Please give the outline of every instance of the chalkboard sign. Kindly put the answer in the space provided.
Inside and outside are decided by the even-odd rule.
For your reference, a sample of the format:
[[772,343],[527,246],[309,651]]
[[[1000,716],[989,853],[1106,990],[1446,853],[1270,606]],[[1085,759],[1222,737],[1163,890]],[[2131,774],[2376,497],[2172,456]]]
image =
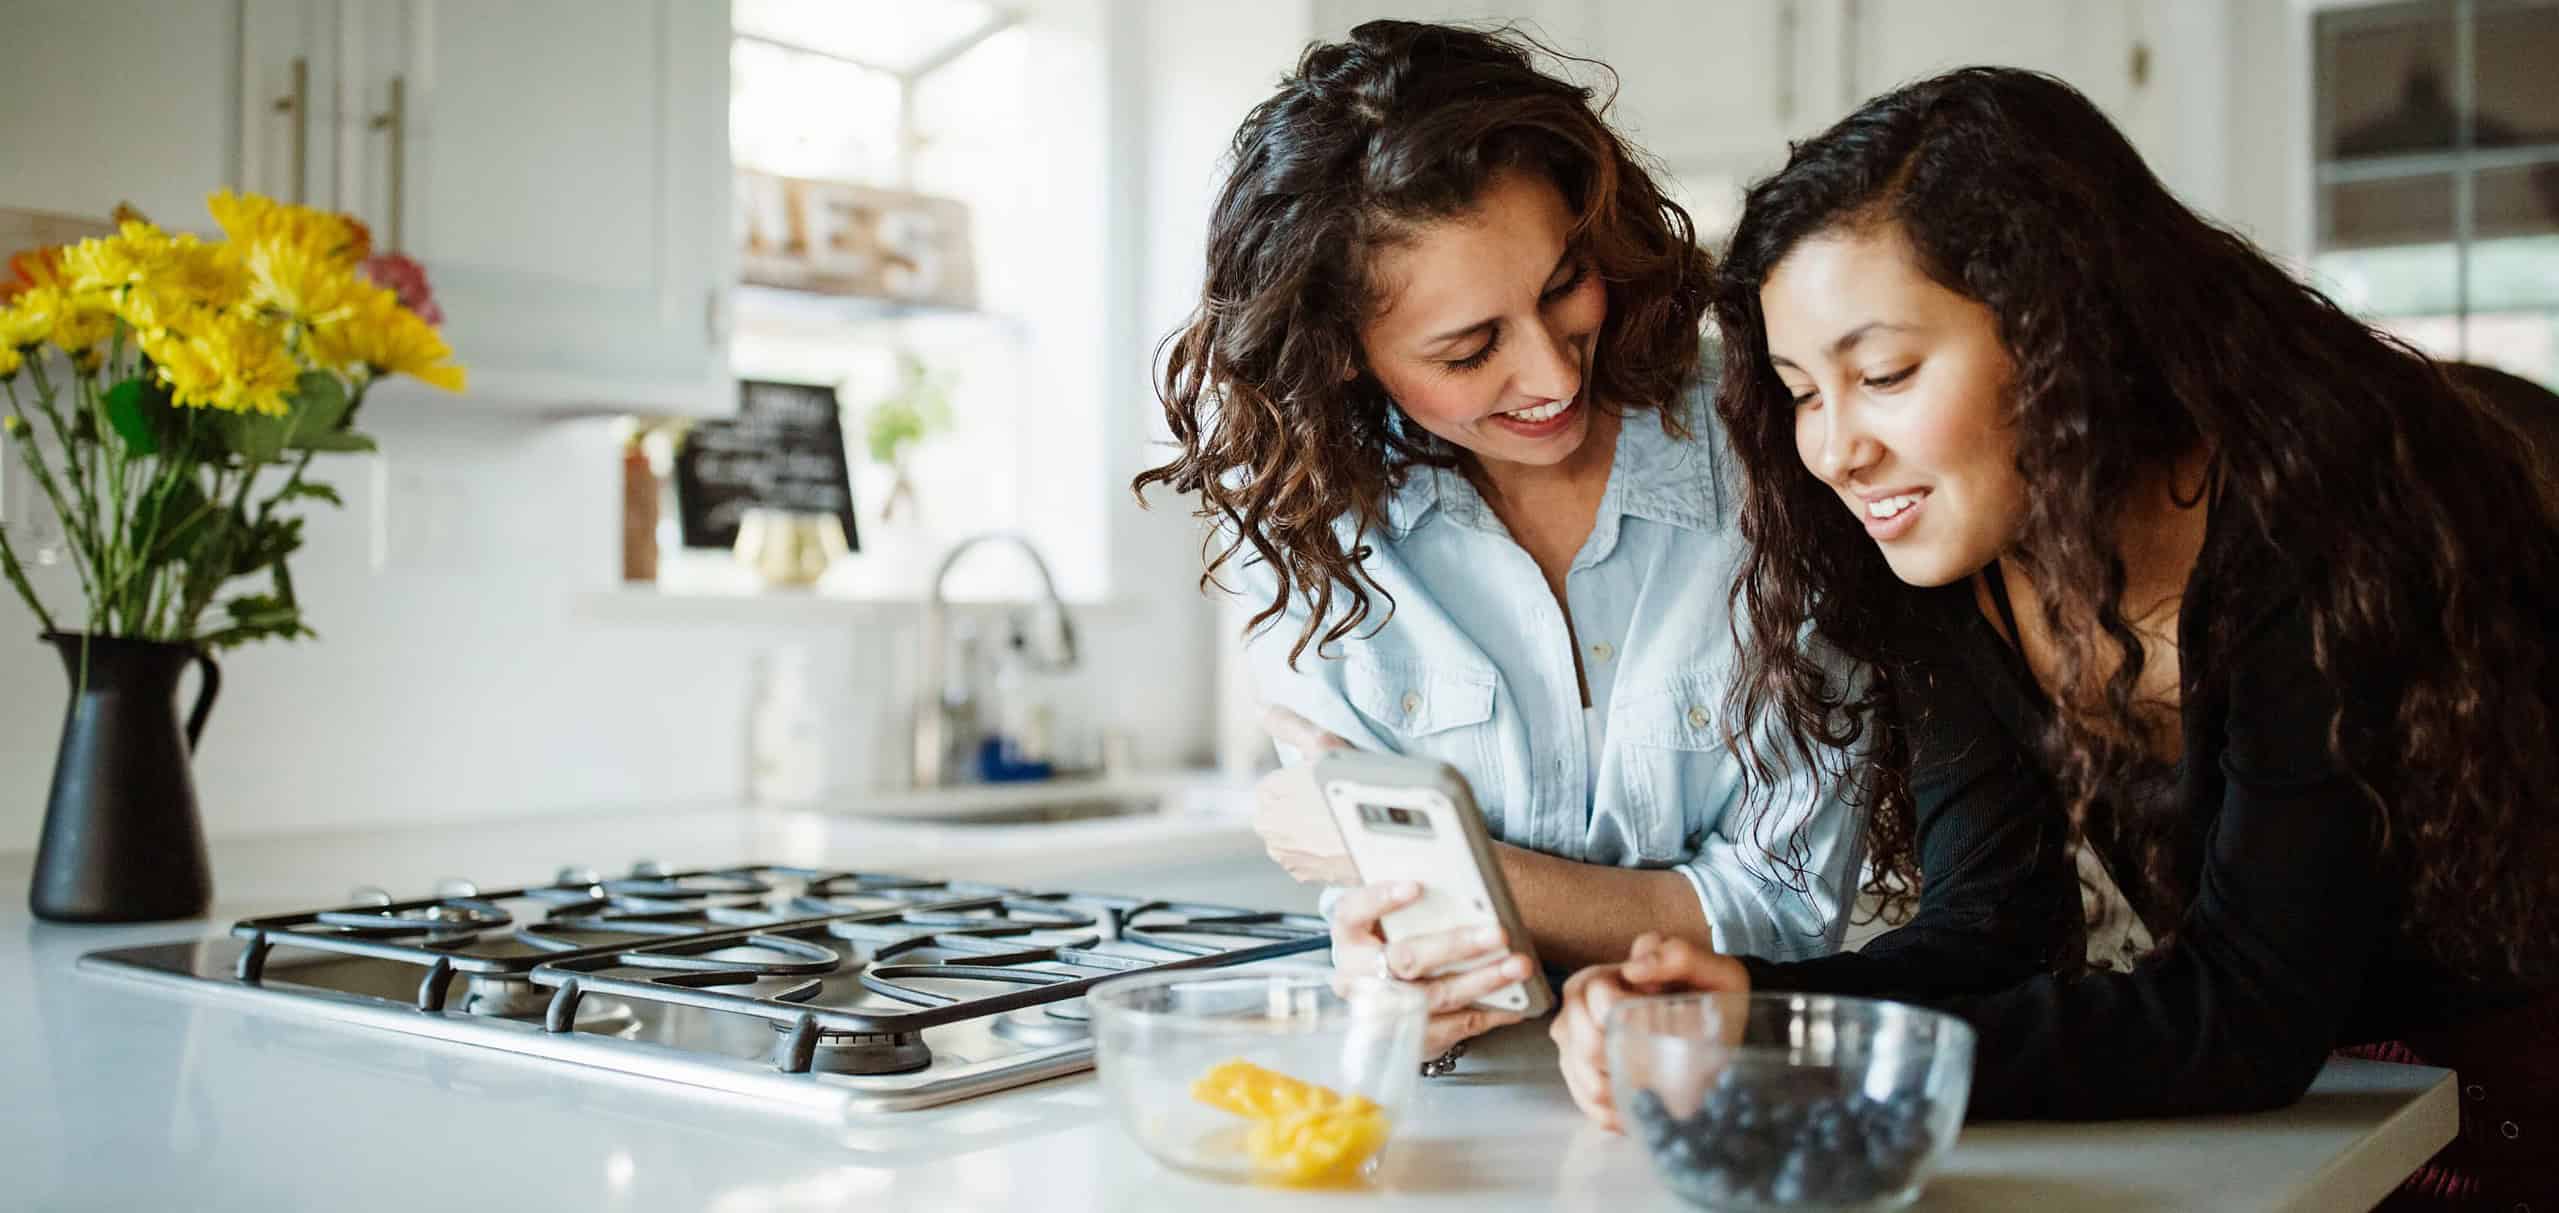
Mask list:
[[848,548],[859,550],[844,439],[835,391],[824,386],[748,380],[740,382],[741,401],[736,417],[696,422],[686,433],[676,455],[674,473],[682,543],[688,548],[732,548],[745,510],[760,505],[803,512],[833,512],[838,516]]

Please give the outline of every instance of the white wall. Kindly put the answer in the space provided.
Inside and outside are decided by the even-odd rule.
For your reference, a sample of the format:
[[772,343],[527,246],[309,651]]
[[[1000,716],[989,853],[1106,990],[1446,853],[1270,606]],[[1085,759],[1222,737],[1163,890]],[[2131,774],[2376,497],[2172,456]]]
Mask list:
[[[758,661],[795,662],[805,670],[829,747],[829,782],[873,786],[901,779],[915,640],[911,614],[848,614],[842,627],[600,620],[579,610],[580,593],[611,585],[618,569],[618,451],[606,426],[408,409],[366,418],[387,454],[334,468],[349,508],[317,517],[294,572],[321,641],[236,650],[196,768],[209,831],[221,837],[393,820],[465,820],[645,804],[733,802],[743,791],[746,710]],[[1060,681],[1063,715],[1123,732],[1140,766],[1208,762],[1217,646],[1214,607],[1196,593],[1197,539],[1185,502],[1162,496],[1151,513],[1129,503],[1126,481],[1161,452],[1147,360],[1195,292],[1210,173],[1236,120],[1294,57],[1304,36],[1300,4],[1212,14],[1182,3],[1042,0],[1033,20],[1100,39],[1106,48],[1107,196],[1079,206],[1061,240],[1090,241],[1103,338],[1081,367],[1110,399],[1099,447],[1111,601],[1078,614],[1084,668]],[[34,845],[66,696],[63,674],[24,606],[0,596],[0,853]],[[37,571],[58,614],[79,612],[68,568]]]
[[[198,755],[197,777],[210,831],[227,835],[309,825],[426,817],[455,820],[614,803],[734,797],[741,783],[738,719],[750,636],[605,631],[570,619],[575,592],[609,577],[618,555],[618,450],[601,424],[538,426],[500,418],[366,419],[389,455],[338,460],[324,475],[346,492],[349,508],[313,517],[308,546],[293,568],[319,641],[246,647],[224,658],[225,687]],[[0,851],[34,843],[67,688],[53,652],[31,641],[35,624],[13,594],[0,605]],[[52,611],[69,626],[82,612],[67,567],[44,570]],[[394,561],[373,570],[378,523],[396,548]]]

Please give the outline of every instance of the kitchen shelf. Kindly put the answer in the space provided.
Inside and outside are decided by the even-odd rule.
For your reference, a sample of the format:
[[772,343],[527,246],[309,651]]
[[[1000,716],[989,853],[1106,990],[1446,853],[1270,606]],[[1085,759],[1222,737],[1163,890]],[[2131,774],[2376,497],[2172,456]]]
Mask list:
[[[572,615],[577,621],[624,626],[721,626],[836,627],[913,617],[924,607],[923,596],[911,593],[862,596],[835,590],[668,590],[642,584],[578,592],[572,602]],[[1069,597],[1065,604],[1075,617],[1108,616],[1126,608],[1127,600],[1115,597],[1080,600]],[[1028,599],[1010,598],[952,598],[948,605],[960,611],[1027,605]]]
[[738,329],[750,331],[799,331],[838,332],[914,320],[952,320],[985,324],[1007,334],[1018,334],[1024,327],[1019,316],[975,308],[883,297],[838,295],[740,282],[733,288],[731,298]]

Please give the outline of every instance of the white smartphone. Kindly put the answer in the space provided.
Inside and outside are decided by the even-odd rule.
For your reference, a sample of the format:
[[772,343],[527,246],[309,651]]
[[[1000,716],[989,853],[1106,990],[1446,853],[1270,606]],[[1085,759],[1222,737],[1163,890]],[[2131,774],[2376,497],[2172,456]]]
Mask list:
[[[1554,999],[1494,857],[1482,816],[1464,778],[1449,765],[1428,759],[1337,749],[1314,761],[1312,775],[1363,883],[1413,881],[1424,890],[1419,901],[1384,915],[1380,925],[1388,941],[1493,924],[1502,929],[1512,951],[1530,956],[1530,977],[1494,992],[1473,1005],[1536,1018],[1552,1010]],[[1426,975],[1438,978],[1473,966],[1463,965]]]

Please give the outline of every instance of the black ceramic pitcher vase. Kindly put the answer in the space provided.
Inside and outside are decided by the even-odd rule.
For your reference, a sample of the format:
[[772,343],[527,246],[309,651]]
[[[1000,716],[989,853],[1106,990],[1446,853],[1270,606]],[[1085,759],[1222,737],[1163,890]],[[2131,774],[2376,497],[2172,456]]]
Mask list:
[[[30,892],[30,908],[41,918],[66,922],[141,922],[193,917],[207,910],[212,894],[209,863],[190,771],[191,754],[219,690],[219,670],[209,655],[191,645],[49,632],[43,638],[59,650],[73,693],[67,710]],[[201,687],[182,729],[176,710],[178,679],[191,661],[202,669]]]

